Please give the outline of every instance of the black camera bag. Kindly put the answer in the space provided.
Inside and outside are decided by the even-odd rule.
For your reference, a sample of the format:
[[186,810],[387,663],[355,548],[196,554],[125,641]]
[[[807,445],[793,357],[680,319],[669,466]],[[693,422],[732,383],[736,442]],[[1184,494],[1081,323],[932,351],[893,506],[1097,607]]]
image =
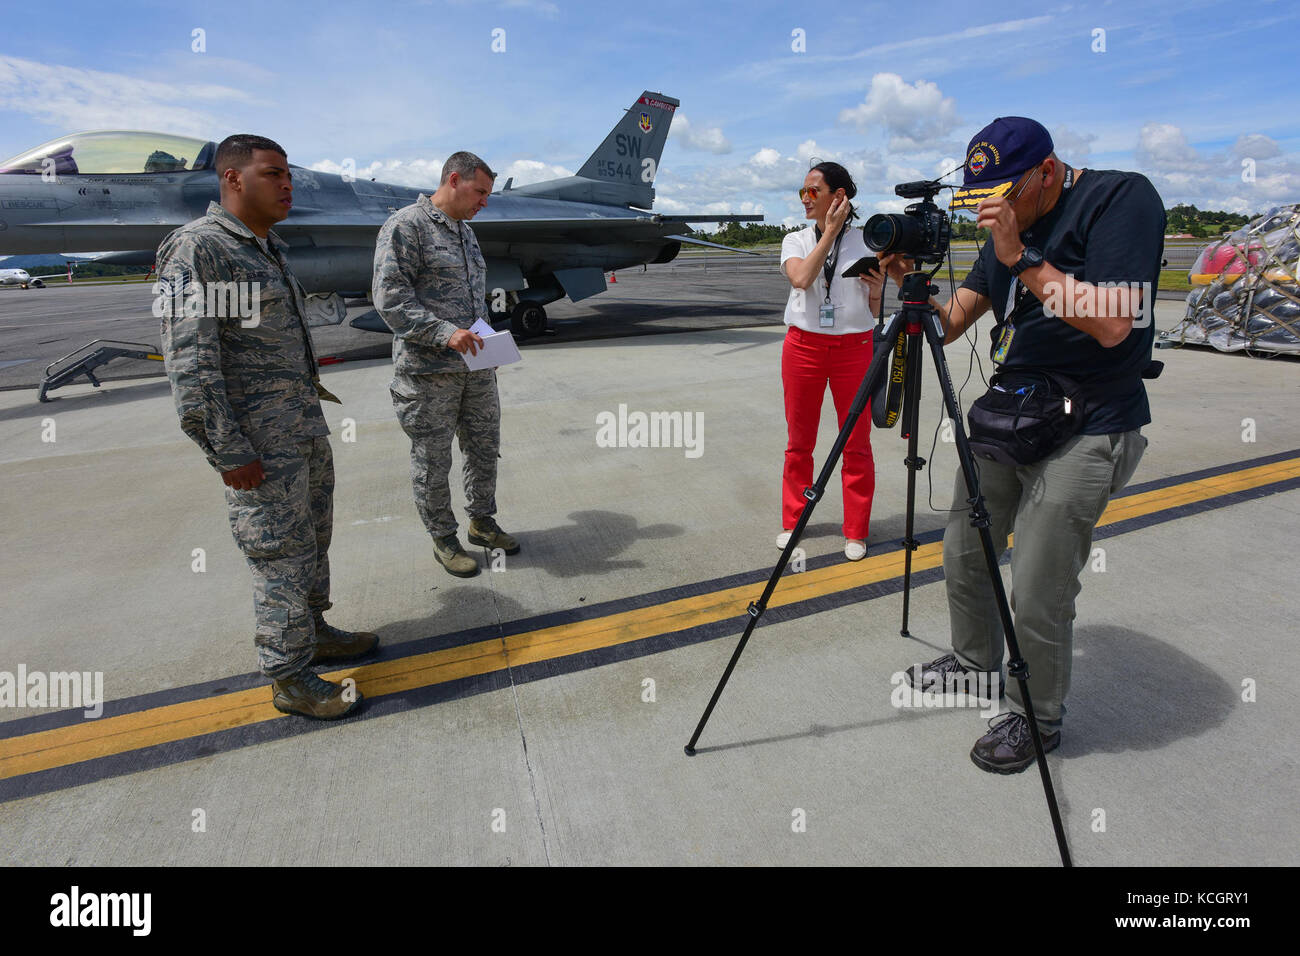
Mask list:
[[990,379],[990,390],[973,403],[967,414],[969,444],[973,455],[1011,466],[1031,465],[1061,446],[1078,432],[1089,411],[1088,404],[1117,383],[1159,378],[1165,363],[1151,360],[1138,372],[1129,371],[1089,379],[1082,383],[1057,371],[1025,366],[1005,366]]
[[970,449],[973,455],[1013,467],[1035,463],[1062,445],[1078,432],[1085,418],[1084,389],[1076,381],[1057,372],[1025,367],[1007,367],[992,377],[989,391],[974,402],[968,412]]

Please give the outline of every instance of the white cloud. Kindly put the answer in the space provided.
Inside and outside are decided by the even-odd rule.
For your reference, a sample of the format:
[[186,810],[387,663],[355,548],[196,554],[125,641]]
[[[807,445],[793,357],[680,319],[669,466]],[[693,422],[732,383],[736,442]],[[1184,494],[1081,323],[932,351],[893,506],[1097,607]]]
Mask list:
[[1282,151],[1276,141],[1269,137],[1261,134],[1241,135],[1231,150],[1231,155],[1236,159],[1252,158],[1257,161],[1274,158],[1282,155]]
[[927,178],[920,168],[891,163],[887,163],[884,170],[884,179],[892,184],[917,181]]
[[1092,144],[1098,139],[1097,134],[1076,132],[1065,126],[1058,126],[1051,130],[1054,149],[1059,158],[1068,164],[1077,167],[1086,166],[1090,157]]
[[[372,162],[364,166],[358,166],[352,174],[356,179],[363,180],[373,179],[387,183],[431,190],[438,186],[444,159],[429,159],[401,160],[391,159]],[[342,164],[326,159],[311,164],[306,168],[327,173],[341,174],[346,170]]]
[[[921,29],[908,39],[877,44],[848,53],[812,53],[795,56],[785,55],[761,61],[740,64],[730,70],[728,78],[753,84],[781,74],[796,76],[786,86],[787,93],[799,98],[856,89],[859,82],[852,67],[856,64],[899,60],[909,63],[913,69],[923,72],[965,73],[968,68],[988,69],[990,44],[996,44],[998,60],[1009,63],[1019,63],[1032,53],[1041,54],[1045,33],[1040,28],[1051,26],[1054,16],[1040,16],[982,24],[943,34],[935,34]],[[816,72],[824,67],[832,67],[830,71]]]
[[902,213],[907,205],[911,204],[915,200],[907,199],[901,198],[881,200],[876,202],[873,207],[873,213]]
[[666,212],[699,213],[702,202],[707,213],[720,209],[766,215],[770,209],[773,219],[788,225],[799,225],[805,220],[795,194],[809,169],[809,158],[832,159],[843,164],[854,178],[859,191],[855,202],[861,214],[870,208],[872,194],[892,193],[895,182],[925,178],[920,169],[904,164],[888,164],[878,150],[867,150],[837,154],[818,145],[811,139],[798,143],[791,156],[774,147],[762,147],[744,162],[666,172],[656,187],[659,191],[655,206]]
[[950,134],[961,122],[954,99],[943,95],[936,83],[922,80],[910,85],[895,73],[878,73],[873,76],[864,102],[853,108],[842,110],[838,119],[842,123],[853,123],[860,133],[882,127],[889,135],[889,149],[906,151],[927,148]]
[[[428,189],[436,188],[440,180],[444,159],[428,159],[419,158],[409,160],[391,159],[374,161],[364,166],[358,166],[352,174],[358,179],[372,179],[393,184]],[[574,175],[573,171],[561,166],[530,159],[517,159],[497,171],[496,188],[502,188],[508,179],[513,178],[515,187]],[[345,172],[344,165],[328,158],[311,164],[307,168],[318,171],[337,174]]]
[[761,215],[765,212],[762,202],[745,201],[737,205],[726,201],[718,201],[706,204],[696,211],[700,214],[726,214]]
[[832,158],[832,154],[827,153],[819,148],[814,139],[808,139],[797,146],[796,151],[796,157],[801,161],[806,163],[810,162],[814,157],[823,160]]
[[946,156],[932,166],[930,177],[946,183],[961,183],[963,178],[963,161],[950,156]]
[[655,211],[670,214],[692,214],[695,210],[688,204],[664,195],[663,190],[656,188]]
[[1141,128],[1136,153],[1137,159],[1148,168],[1164,170],[1177,170],[1197,161],[1196,153],[1189,144],[1184,133],[1179,127],[1165,123],[1148,123]]
[[536,160],[520,159],[509,163],[504,170],[499,172],[497,180],[498,187],[503,186],[507,178],[513,177],[515,186],[519,186],[572,176],[574,172],[560,165],[548,164]]
[[699,150],[717,154],[726,154],[731,152],[732,146],[719,127],[696,127],[686,117],[678,112],[673,119],[669,135],[674,140],[687,149]]
[[[1142,126],[1135,151],[1137,170],[1149,177],[1167,206],[1184,203],[1202,208],[1251,213],[1261,212],[1274,205],[1296,201],[1300,193],[1300,162],[1295,155],[1283,155],[1276,142],[1266,136],[1255,134],[1240,137],[1230,149],[1221,152],[1201,151],[1190,144],[1184,131],[1178,126],[1165,123],[1153,123]],[[1248,150],[1256,150],[1260,156],[1246,155]]]
[[254,98],[240,89],[213,83],[156,82],[103,71],[51,65],[0,55],[0,109],[23,113],[66,131],[105,127],[105,117],[111,116],[114,128],[156,129],[174,134],[210,138],[221,133],[226,125],[204,107],[225,111],[233,105],[255,103]]

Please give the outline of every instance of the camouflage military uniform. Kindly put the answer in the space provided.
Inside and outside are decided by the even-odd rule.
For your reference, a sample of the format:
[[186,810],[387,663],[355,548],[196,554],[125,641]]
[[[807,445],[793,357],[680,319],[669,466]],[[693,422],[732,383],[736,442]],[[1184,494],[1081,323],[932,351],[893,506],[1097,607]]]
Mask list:
[[[166,297],[161,326],[162,348],[182,429],[197,443],[218,473],[262,459],[265,481],[252,490],[225,489],[234,538],[248,561],[254,580],[255,637],[262,673],[278,681],[303,669],[311,660],[315,643],[314,619],[330,606],[328,551],[332,527],[333,464],[327,426],[319,402],[316,364],[306,323],[304,293],[284,261],[285,244],[272,234],[264,244],[239,220],[214,201],[204,216],[171,233],[159,248],[157,259],[160,288]],[[228,308],[184,308],[183,290],[205,290],[217,282],[257,283],[259,314],[247,323]]]
[[486,300],[486,265],[469,224],[446,216],[423,194],[414,203],[394,213],[380,230],[376,244],[372,297],[377,310],[393,331],[394,378],[390,389],[399,423],[412,441],[411,474],[417,509],[430,535],[437,539],[456,532],[457,524],[450,506],[449,476],[452,438],[457,435],[464,460],[464,480],[471,518],[494,515],[500,415],[495,369],[469,371],[460,355],[447,344],[456,329],[467,329],[478,319],[488,320]]

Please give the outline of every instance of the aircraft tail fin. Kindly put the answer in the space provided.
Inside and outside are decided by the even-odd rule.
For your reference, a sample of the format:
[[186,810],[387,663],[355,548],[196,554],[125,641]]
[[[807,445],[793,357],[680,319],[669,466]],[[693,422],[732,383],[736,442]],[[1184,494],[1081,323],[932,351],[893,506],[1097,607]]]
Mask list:
[[662,94],[646,91],[641,94],[573,177],[514,188],[512,194],[533,195],[650,209],[654,199],[653,184],[672,120],[680,101]]
[[625,187],[630,197],[642,198],[642,194],[648,193],[647,208],[653,199],[652,186],[674,114],[680,104],[679,100],[646,90],[634,103],[578,171],[578,176]]

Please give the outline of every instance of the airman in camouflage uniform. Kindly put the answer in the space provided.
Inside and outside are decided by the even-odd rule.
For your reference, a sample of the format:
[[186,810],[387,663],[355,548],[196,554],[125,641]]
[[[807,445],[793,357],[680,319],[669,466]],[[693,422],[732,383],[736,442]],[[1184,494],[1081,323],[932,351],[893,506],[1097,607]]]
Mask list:
[[328,550],[332,527],[333,460],[318,395],[336,401],[321,385],[307,325],[304,291],[285,263],[285,245],[268,227],[288,215],[293,190],[288,165],[281,148],[262,137],[238,136],[223,141],[216,157],[223,203],[210,202],[206,215],[171,233],[159,247],[157,261],[162,347],[182,430],[199,445],[212,467],[222,474],[234,538],[247,560],[254,579],[255,638],[262,672],[274,681],[273,703],[283,711],[321,718],[339,717],[356,707],[360,695],[318,678],[308,667],[315,660],[349,659],[371,652],[379,641],[374,634],[345,632],[324,623],[323,614],[330,606]]
[[470,543],[514,554],[520,549],[514,538],[501,530],[494,520],[500,413],[495,369],[469,371],[458,353],[475,353],[483,341],[468,329],[478,318],[487,321],[486,265],[468,220],[485,206],[495,175],[477,155],[456,152],[443,167],[441,184],[432,197],[424,195],[389,218],[377,237],[372,295],[377,310],[393,332],[394,381],[389,386],[400,425],[412,441],[411,472],[417,511],[434,541],[435,556],[451,574],[467,578],[479,572],[478,562],[459,546],[456,520],[451,509],[449,482],[452,437],[459,437],[468,505]]

